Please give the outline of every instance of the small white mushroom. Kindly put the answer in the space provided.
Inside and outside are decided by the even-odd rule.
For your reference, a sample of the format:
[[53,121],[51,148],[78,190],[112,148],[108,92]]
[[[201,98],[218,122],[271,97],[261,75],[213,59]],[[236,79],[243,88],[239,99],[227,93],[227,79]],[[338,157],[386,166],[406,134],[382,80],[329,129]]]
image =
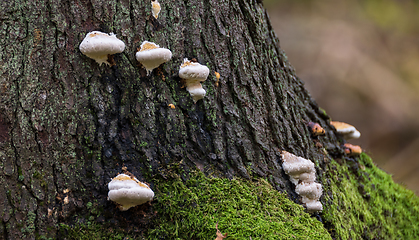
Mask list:
[[186,90],[189,92],[193,99],[194,103],[201,99],[205,97],[206,91],[202,87],[201,82],[205,81],[209,74],[209,68],[196,62],[193,62],[185,58],[180,68],[179,73],[179,77],[185,80]]
[[145,184],[141,182],[135,177],[131,177],[125,174],[120,174],[111,180],[108,184],[109,191],[108,194],[108,199],[118,204],[121,211],[125,211],[132,207],[143,204],[147,202],[152,200],[154,196],[154,192]]
[[79,48],[82,53],[90,58],[94,59],[100,65],[103,63],[110,65],[108,61],[107,63],[108,56],[116,53],[120,53],[124,51],[125,46],[124,42],[118,39],[115,34],[111,33],[109,34],[98,31],[93,31],[88,33],[80,45]]
[[152,10],[154,18],[156,18],[157,20],[160,11],[161,9],[161,7],[158,1],[159,0],[152,0]]
[[343,122],[335,121],[331,121],[330,124],[333,125],[336,129],[338,133],[342,134],[342,135],[346,140],[359,138],[361,135],[361,133],[353,126],[349,124]]
[[136,54],[136,59],[145,67],[147,71],[147,76],[151,73],[154,68],[156,68],[163,63],[168,61],[170,60],[172,56],[172,52],[168,49],[164,48],[160,48],[157,44],[148,41],[144,41],[141,45],[140,49]]

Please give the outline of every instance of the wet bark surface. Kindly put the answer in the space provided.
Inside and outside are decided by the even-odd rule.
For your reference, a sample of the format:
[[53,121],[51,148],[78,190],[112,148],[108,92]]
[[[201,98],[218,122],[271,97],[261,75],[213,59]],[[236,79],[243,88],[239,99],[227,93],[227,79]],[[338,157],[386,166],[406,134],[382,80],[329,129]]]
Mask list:
[[[252,175],[266,177],[277,190],[289,192],[293,199],[293,187],[281,167],[280,150],[285,150],[316,162],[318,178],[322,178],[322,169],[328,158],[325,148],[337,156],[343,153],[325,115],[310,96],[281,49],[263,5],[256,1],[160,1],[162,9],[157,20],[152,17],[150,1],[58,1],[26,1],[1,2],[0,24],[0,160],[0,236],[6,239],[33,238],[37,235],[55,237],[58,223],[74,221],[75,216],[82,216],[88,203],[94,199],[103,204],[104,214],[99,221],[110,221],[117,226],[128,226],[135,223],[119,221],[121,214],[111,202],[107,201],[107,183],[125,166],[140,180],[153,184],[153,176],[159,175],[168,164],[179,163],[187,170],[197,168],[210,175],[229,178],[238,177],[250,179]],[[77,48],[87,33],[94,30],[114,33],[127,45],[123,53],[114,55],[115,66],[101,66],[81,53]],[[203,85],[208,94],[195,104],[178,77],[178,70],[184,58],[195,58],[210,69],[210,75]],[[137,49],[145,39],[173,51],[172,60],[160,66],[149,77],[134,57]],[[326,129],[326,136],[313,138],[307,125],[309,121],[317,122]],[[218,83],[215,72],[221,75]],[[176,105],[173,110],[168,104]]]

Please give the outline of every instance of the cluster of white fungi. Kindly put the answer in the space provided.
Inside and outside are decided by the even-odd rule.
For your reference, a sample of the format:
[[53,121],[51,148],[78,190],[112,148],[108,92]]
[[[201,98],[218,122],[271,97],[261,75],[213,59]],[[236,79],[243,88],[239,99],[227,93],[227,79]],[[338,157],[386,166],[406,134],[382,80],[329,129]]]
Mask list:
[[[118,39],[115,34],[111,33],[109,34],[98,31],[92,31],[87,34],[79,47],[80,51],[85,55],[95,60],[100,65],[104,63],[110,66],[111,65],[108,61],[109,56],[118,53],[122,53],[125,48],[124,42]],[[202,87],[201,82],[205,81],[209,74],[209,68],[196,62],[189,61],[186,57],[180,67],[179,75],[185,82],[186,89],[190,94],[194,102],[195,103],[206,95],[206,91]],[[136,54],[136,58],[146,70],[149,76],[153,70],[162,64],[169,61],[172,57],[172,53],[169,49],[161,47],[153,42],[144,41]],[[160,14],[161,7],[158,1],[154,0],[152,3],[152,10],[153,16],[157,19],[159,12]]]
[[[108,199],[116,203],[121,211],[125,211],[132,207],[143,204],[153,199],[154,193],[147,184],[141,182],[134,176],[128,172],[125,172],[129,174],[120,174],[113,178],[108,184]],[[122,53],[125,48],[125,43],[116,37],[114,33],[106,33],[98,31],[92,31],[87,34],[79,46],[80,51],[86,56],[95,60],[100,66],[104,63],[110,67],[113,63],[109,60],[113,54]],[[195,103],[204,97],[206,92],[202,87],[201,82],[205,81],[209,74],[209,68],[194,61],[189,61],[186,57],[180,67],[179,75],[183,80],[187,89]],[[170,61],[172,57],[172,53],[169,49],[161,47],[155,43],[144,40],[135,55],[137,61],[141,63],[149,76],[155,68],[166,62]],[[156,0],[152,0],[151,7],[153,17],[157,19],[161,9],[160,3]],[[174,108],[174,104],[169,104],[170,108]]]
[[[322,185],[316,182],[316,173],[313,162],[285,151],[282,151],[283,169],[295,186],[295,192],[301,196],[301,200],[309,212],[315,212],[322,211],[322,205],[319,199],[322,194]],[[116,203],[121,211],[125,211],[132,207],[143,204],[153,199],[154,193],[147,184],[141,182],[131,174],[119,174],[110,181],[107,188],[109,188],[108,199]],[[109,57],[114,54],[123,52],[125,48],[124,42],[118,39],[114,33],[109,34],[98,31],[92,31],[87,34],[79,47],[80,51],[85,55],[93,59],[100,65],[104,63],[110,66]],[[209,68],[199,63],[194,59],[184,58],[179,70],[179,76],[183,81],[194,102],[204,98],[206,93],[201,84],[206,80],[209,74]],[[137,61],[141,63],[146,70],[147,76],[151,74],[153,70],[162,64],[171,60],[173,54],[169,49],[161,47],[154,42],[144,41],[135,55]],[[343,135],[345,139],[358,138],[361,134],[351,125],[339,122],[331,122],[338,132]],[[161,9],[160,3],[156,0],[152,0],[152,15],[157,19]],[[322,135],[326,132],[317,124],[312,124],[313,136]],[[348,154],[358,154],[362,149],[353,149],[349,144],[344,146]],[[219,75],[216,71],[217,83],[218,84]],[[174,104],[169,104],[170,108],[174,108]]]

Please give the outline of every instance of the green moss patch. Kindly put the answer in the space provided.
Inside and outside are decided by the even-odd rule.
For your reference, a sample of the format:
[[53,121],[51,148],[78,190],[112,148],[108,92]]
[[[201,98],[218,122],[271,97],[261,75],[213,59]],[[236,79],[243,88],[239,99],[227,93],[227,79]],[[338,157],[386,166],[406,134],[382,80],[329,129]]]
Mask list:
[[330,187],[324,188],[324,198],[327,203],[323,212],[324,219],[331,224],[329,231],[334,235],[340,239],[419,239],[419,198],[411,191],[398,184],[394,183],[390,175],[381,170],[373,164],[372,160],[366,154],[362,154],[357,162],[345,161],[341,164],[333,162],[328,165],[327,178],[323,181],[330,181]]
[[140,237],[136,237],[132,234],[127,234],[120,230],[116,230],[109,228],[104,228],[104,225],[99,224],[93,221],[86,223],[78,223],[72,226],[62,223],[59,224],[59,230],[58,235],[60,236],[59,239],[78,240],[90,240],[94,239],[101,240],[110,240],[108,239],[117,240],[140,239]]
[[228,239],[263,239],[332,239],[321,223],[305,212],[303,207],[289,200],[286,195],[278,192],[266,181],[262,179],[255,182],[239,179],[209,178],[200,173],[195,173],[185,182],[177,178],[167,181],[158,181],[156,185],[156,202],[153,207],[158,211],[159,219],[155,229],[150,229],[148,239],[214,239],[216,235],[216,222],[221,233],[228,233]]
[[329,239],[333,238],[340,239],[419,239],[419,198],[411,191],[393,182],[390,175],[379,169],[365,153],[356,160],[350,159],[330,162],[327,166],[322,178],[324,191],[322,199],[324,210],[321,215],[324,221],[324,225],[304,211],[303,207],[288,199],[286,194],[278,192],[264,179],[250,181],[242,179],[232,179],[207,177],[201,172],[190,172],[188,177],[180,178],[176,172],[182,171],[171,168],[154,180],[155,199],[152,204],[151,212],[157,211],[156,217],[143,234],[112,227],[105,227],[93,220],[101,213],[92,212],[93,204],[88,202],[87,207],[92,214],[89,218],[71,225],[60,224],[59,235],[67,239],[216,239],[216,223],[221,233],[228,233],[227,239]]

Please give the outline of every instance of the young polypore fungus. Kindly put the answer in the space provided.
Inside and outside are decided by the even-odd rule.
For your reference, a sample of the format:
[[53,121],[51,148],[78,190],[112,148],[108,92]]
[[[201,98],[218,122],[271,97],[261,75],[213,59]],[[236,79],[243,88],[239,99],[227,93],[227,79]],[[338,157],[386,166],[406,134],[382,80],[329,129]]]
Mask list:
[[180,67],[179,73],[179,77],[185,80],[186,90],[189,92],[193,99],[194,103],[201,99],[205,97],[206,91],[202,87],[201,82],[205,81],[209,74],[209,68],[196,62],[189,61],[186,57]]
[[362,153],[362,149],[361,147],[357,145],[353,145],[349,143],[345,143],[344,146],[345,155],[346,154],[349,156],[357,156],[361,154]]
[[214,74],[215,72],[216,79],[215,86],[218,87],[219,85],[220,75],[221,74],[215,71]]
[[172,56],[172,52],[168,49],[164,48],[160,48],[159,45],[156,44],[152,42],[144,41],[141,45],[139,50],[136,54],[136,59],[145,67],[147,71],[147,76],[151,73],[154,68],[156,68],[163,63],[164,63],[170,60]]
[[147,202],[152,200],[154,196],[154,192],[145,184],[141,182],[136,178],[125,174],[119,174],[108,183],[109,192],[108,193],[108,199],[118,204],[118,206],[121,211],[125,211],[132,207],[143,204]]
[[152,12],[155,19],[157,19],[160,11],[161,9],[161,7],[158,1],[156,0],[152,0]]
[[320,124],[312,122],[310,122],[307,124],[310,129],[313,136],[325,135],[325,131],[320,125]]
[[289,175],[291,181],[296,187],[295,189],[296,193],[302,197],[302,201],[305,205],[308,211],[311,212],[322,211],[322,205],[319,200],[322,194],[322,187],[320,183],[315,182],[316,178],[316,172],[314,167],[314,163],[309,160],[297,156],[285,151],[281,151],[281,155],[283,162],[283,168],[286,174]]
[[355,127],[349,124],[343,122],[335,121],[330,121],[330,124],[333,125],[336,129],[338,133],[342,134],[342,135],[346,140],[359,138],[361,134],[360,133]]
[[103,63],[110,65],[111,64],[107,62],[108,56],[116,53],[120,53],[124,51],[125,46],[124,42],[118,39],[115,34],[111,33],[109,34],[98,31],[93,31],[88,33],[80,45],[79,48],[82,53],[90,58],[94,59],[100,65]]

